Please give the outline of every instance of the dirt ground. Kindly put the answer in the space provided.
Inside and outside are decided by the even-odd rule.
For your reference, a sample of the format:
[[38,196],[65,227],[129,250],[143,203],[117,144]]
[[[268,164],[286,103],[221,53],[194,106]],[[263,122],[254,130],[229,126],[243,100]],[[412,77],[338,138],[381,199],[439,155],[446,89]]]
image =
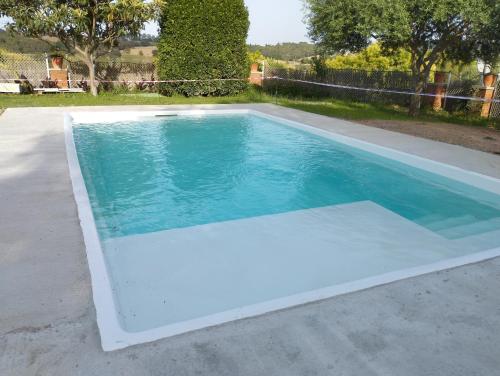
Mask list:
[[494,129],[478,127],[458,125],[453,124],[415,121],[416,122],[406,121],[378,120],[360,120],[359,123],[387,130],[403,133],[420,137],[462,146],[491,153],[500,155],[500,131]]

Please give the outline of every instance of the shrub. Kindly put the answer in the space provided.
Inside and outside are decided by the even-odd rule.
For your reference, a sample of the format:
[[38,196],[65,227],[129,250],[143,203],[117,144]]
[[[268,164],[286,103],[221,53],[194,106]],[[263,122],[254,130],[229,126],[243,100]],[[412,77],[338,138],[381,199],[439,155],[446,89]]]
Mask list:
[[388,57],[383,51],[379,44],[375,43],[358,53],[354,53],[345,55],[339,55],[329,59],[325,62],[328,68],[337,69],[349,69],[372,70],[393,70],[406,71],[411,69],[411,56],[410,52],[401,49],[394,51]]
[[248,51],[247,55],[250,63],[252,64],[256,63],[260,64],[261,63],[266,59],[263,54],[259,51],[258,50],[256,51]]
[[246,39],[249,26],[248,12],[243,0],[169,0],[163,8],[160,23],[161,32],[158,47],[158,75],[160,80],[206,80],[231,79],[227,81],[206,81],[175,83],[164,83],[160,85],[160,92],[166,95],[170,95],[176,92],[188,96],[231,95],[239,93],[247,87],[247,80],[249,73],[249,63],[247,55]]

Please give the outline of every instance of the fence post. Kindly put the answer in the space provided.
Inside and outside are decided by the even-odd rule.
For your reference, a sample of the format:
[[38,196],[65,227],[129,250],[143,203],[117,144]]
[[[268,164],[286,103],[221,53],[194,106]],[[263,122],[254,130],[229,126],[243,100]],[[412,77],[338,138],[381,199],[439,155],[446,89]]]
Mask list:
[[45,57],[46,73],[46,78],[49,78],[50,76],[50,69],[48,57],[47,53],[45,53]]
[[489,116],[492,105],[491,101],[494,97],[495,93],[496,75],[488,74],[483,77],[483,86],[480,90],[480,97],[484,99],[481,111],[481,117],[488,118]]
[[451,72],[448,72],[448,76],[446,88],[444,95],[443,104],[442,108],[445,109],[446,109],[447,99],[447,95],[449,91],[449,88],[451,83],[451,79],[452,75]]
[[444,90],[445,72],[436,71],[434,74],[434,80],[433,95],[434,93],[433,108],[436,112],[437,111],[441,110],[442,106],[442,100],[444,93],[445,95]]
[[250,76],[249,79],[250,83],[251,83],[258,86],[262,86],[262,79],[263,81],[262,73],[258,71],[259,64],[257,63],[252,63],[251,68]]

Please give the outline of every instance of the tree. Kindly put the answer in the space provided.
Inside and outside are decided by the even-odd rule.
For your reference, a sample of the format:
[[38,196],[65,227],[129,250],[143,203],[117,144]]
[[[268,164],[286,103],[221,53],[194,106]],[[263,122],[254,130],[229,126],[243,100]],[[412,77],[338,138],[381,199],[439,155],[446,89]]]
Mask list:
[[472,55],[477,58],[481,59],[495,71],[500,74],[500,2],[497,2],[493,11],[491,19],[489,23],[483,25],[475,36],[475,39],[470,42],[468,47],[466,47],[466,51],[472,51]]
[[41,38],[47,41],[47,37],[54,37],[62,43],[68,52],[80,55],[89,69],[89,78],[92,95],[97,95],[97,88],[95,72],[95,63],[97,58],[106,54],[117,44],[119,38],[125,35],[138,35],[146,22],[153,17],[156,4],[140,0],[42,0],[22,1],[17,4],[11,0],[0,0],[0,13],[9,16],[12,20],[8,25],[8,29],[29,37]]
[[246,88],[249,72],[249,62],[247,56],[246,40],[249,26],[248,12],[243,0],[169,0],[163,8],[160,23],[161,32],[158,47],[158,73],[161,80],[195,80],[191,82],[169,83],[160,84],[160,89],[163,94],[169,95],[175,92],[188,96],[227,95],[238,93]]
[[[348,2],[333,0],[306,0],[308,8],[308,20],[310,36],[323,50],[332,53],[358,52],[370,45],[374,39],[381,44],[383,52],[387,55],[401,48],[409,51],[411,55],[411,69],[415,82],[415,94],[411,99],[409,113],[414,116],[419,113],[422,93],[429,78],[433,65],[445,57],[465,60],[473,58],[471,45],[479,46],[479,33],[492,23],[495,13],[496,0],[352,0]],[[483,45],[493,49],[493,42],[482,39]],[[494,32],[498,37],[498,28]]]
[[248,57],[249,62],[253,64],[255,63],[259,64],[263,62],[265,60],[265,56],[258,50],[254,51],[248,51],[247,55]]
[[300,42],[298,43],[279,43],[275,45],[267,45],[263,46],[257,45],[249,45],[248,47],[251,52],[260,51],[264,56],[275,59],[280,60],[284,60],[288,61],[301,59],[314,56],[315,54],[315,48],[314,44],[305,42]]
[[358,53],[352,53],[343,55],[339,55],[326,60],[326,66],[333,69],[349,69],[372,70],[392,70],[407,71],[411,69],[411,54],[407,51],[400,49],[389,55],[384,53],[378,43],[373,43]]

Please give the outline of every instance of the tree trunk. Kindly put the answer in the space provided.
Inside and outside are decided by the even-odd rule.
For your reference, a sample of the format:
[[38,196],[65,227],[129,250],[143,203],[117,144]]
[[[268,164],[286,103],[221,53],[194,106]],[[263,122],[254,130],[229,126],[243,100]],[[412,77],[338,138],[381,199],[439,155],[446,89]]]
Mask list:
[[428,82],[432,67],[441,56],[446,46],[446,44],[434,48],[434,49],[428,52],[427,48],[421,49],[416,48],[412,50],[411,67],[413,76],[417,81],[415,88],[415,90],[410,102],[409,113],[410,116],[415,116],[419,115],[421,106],[423,92]]
[[426,84],[426,79],[420,76],[416,85],[414,94],[411,98],[408,115],[415,117],[419,115],[421,106],[421,94],[422,94]]
[[93,96],[97,96],[98,94],[98,85],[95,79],[95,61],[94,56],[91,54],[87,56],[87,60],[86,63],[89,70],[89,81],[90,91]]

